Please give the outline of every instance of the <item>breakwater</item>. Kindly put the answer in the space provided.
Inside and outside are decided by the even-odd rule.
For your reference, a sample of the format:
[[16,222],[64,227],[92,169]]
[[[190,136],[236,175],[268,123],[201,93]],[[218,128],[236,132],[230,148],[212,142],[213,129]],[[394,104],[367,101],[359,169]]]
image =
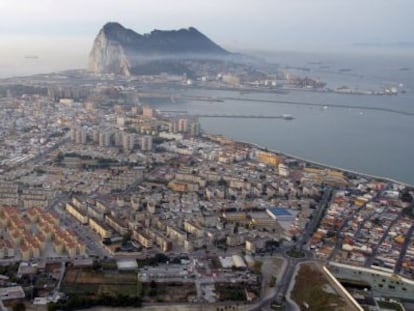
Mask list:
[[414,113],[406,111],[389,108],[377,107],[370,107],[358,105],[328,104],[323,104],[304,102],[300,101],[280,100],[255,99],[235,97],[220,97],[223,101],[228,100],[240,101],[247,102],[259,102],[266,103],[285,104],[305,106],[318,107],[324,109],[330,108],[337,109],[356,109],[370,111],[377,111],[397,114],[409,116],[414,116]]

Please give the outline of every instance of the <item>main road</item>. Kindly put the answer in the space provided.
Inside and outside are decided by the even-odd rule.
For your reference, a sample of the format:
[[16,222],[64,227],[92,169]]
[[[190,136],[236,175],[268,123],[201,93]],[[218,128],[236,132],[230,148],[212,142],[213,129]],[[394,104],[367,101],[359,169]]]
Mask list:
[[324,212],[330,201],[332,193],[332,189],[329,187],[325,187],[323,195],[318,207],[313,214],[312,218],[309,222],[301,238],[297,240],[297,241],[293,247],[304,252],[304,258],[293,258],[286,255],[287,249],[282,249],[288,261],[284,272],[281,278],[278,282],[274,292],[272,295],[266,297],[262,297],[255,305],[251,307],[250,311],[259,311],[268,309],[271,303],[275,302],[279,304],[285,303],[286,310],[291,311],[297,310],[297,306],[287,299],[285,298],[296,269],[297,265],[304,261],[309,261],[312,257],[312,252],[304,251],[302,249],[316,229],[322,217]]

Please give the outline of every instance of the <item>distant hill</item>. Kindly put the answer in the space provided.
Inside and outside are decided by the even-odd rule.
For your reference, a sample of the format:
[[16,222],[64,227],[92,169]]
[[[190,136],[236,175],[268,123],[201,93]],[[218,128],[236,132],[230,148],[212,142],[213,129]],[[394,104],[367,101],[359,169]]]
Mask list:
[[155,30],[148,34],[141,35],[130,29],[124,27],[118,23],[111,22],[104,25],[95,39],[89,57],[89,70],[96,73],[111,73],[128,75],[137,74],[155,74],[161,72],[172,72],[176,73],[185,72],[186,69],[180,60],[196,59],[203,60],[209,59],[214,60],[226,58],[232,54],[215,43],[196,29],[192,27],[185,29],[165,31]]

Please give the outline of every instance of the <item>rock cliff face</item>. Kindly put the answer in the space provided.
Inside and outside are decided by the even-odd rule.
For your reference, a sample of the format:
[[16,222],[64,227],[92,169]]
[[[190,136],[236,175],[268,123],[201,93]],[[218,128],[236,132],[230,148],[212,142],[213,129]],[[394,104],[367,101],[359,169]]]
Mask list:
[[231,54],[213,42],[204,35],[194,28],[166,31],[155,30],[148,34],[141,35],[116,23],[107,23],[99,32],[95,40],[89,56],[89,70],[96,73],[111,73],[128,75],[135,74],[139,74],[142,69],[148,70],[150,66],[152,71],[163,71],[164,69],[179,68],[181,67],[175,62],[186,59],[215,59],[225,57]]

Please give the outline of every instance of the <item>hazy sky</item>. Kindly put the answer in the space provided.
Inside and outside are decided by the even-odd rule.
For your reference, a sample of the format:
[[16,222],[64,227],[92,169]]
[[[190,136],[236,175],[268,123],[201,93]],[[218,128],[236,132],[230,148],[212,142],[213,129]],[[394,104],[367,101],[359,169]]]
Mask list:
[[413,25],[414,0],[408,0],[0,0],[0,56],[8,55],[57,52],[65,51],[67,55],[66,62],[79,61],[84,64],[93,39],[104,23],[108,21],[116,21],[140,33],[148,32],[155,28],[162,29],[173,29],[194,26],[218,43],[231,50],[312,50],[352,48],[354,42],[374,42],[386,44],[401,41],[414,41],[412,33]]

